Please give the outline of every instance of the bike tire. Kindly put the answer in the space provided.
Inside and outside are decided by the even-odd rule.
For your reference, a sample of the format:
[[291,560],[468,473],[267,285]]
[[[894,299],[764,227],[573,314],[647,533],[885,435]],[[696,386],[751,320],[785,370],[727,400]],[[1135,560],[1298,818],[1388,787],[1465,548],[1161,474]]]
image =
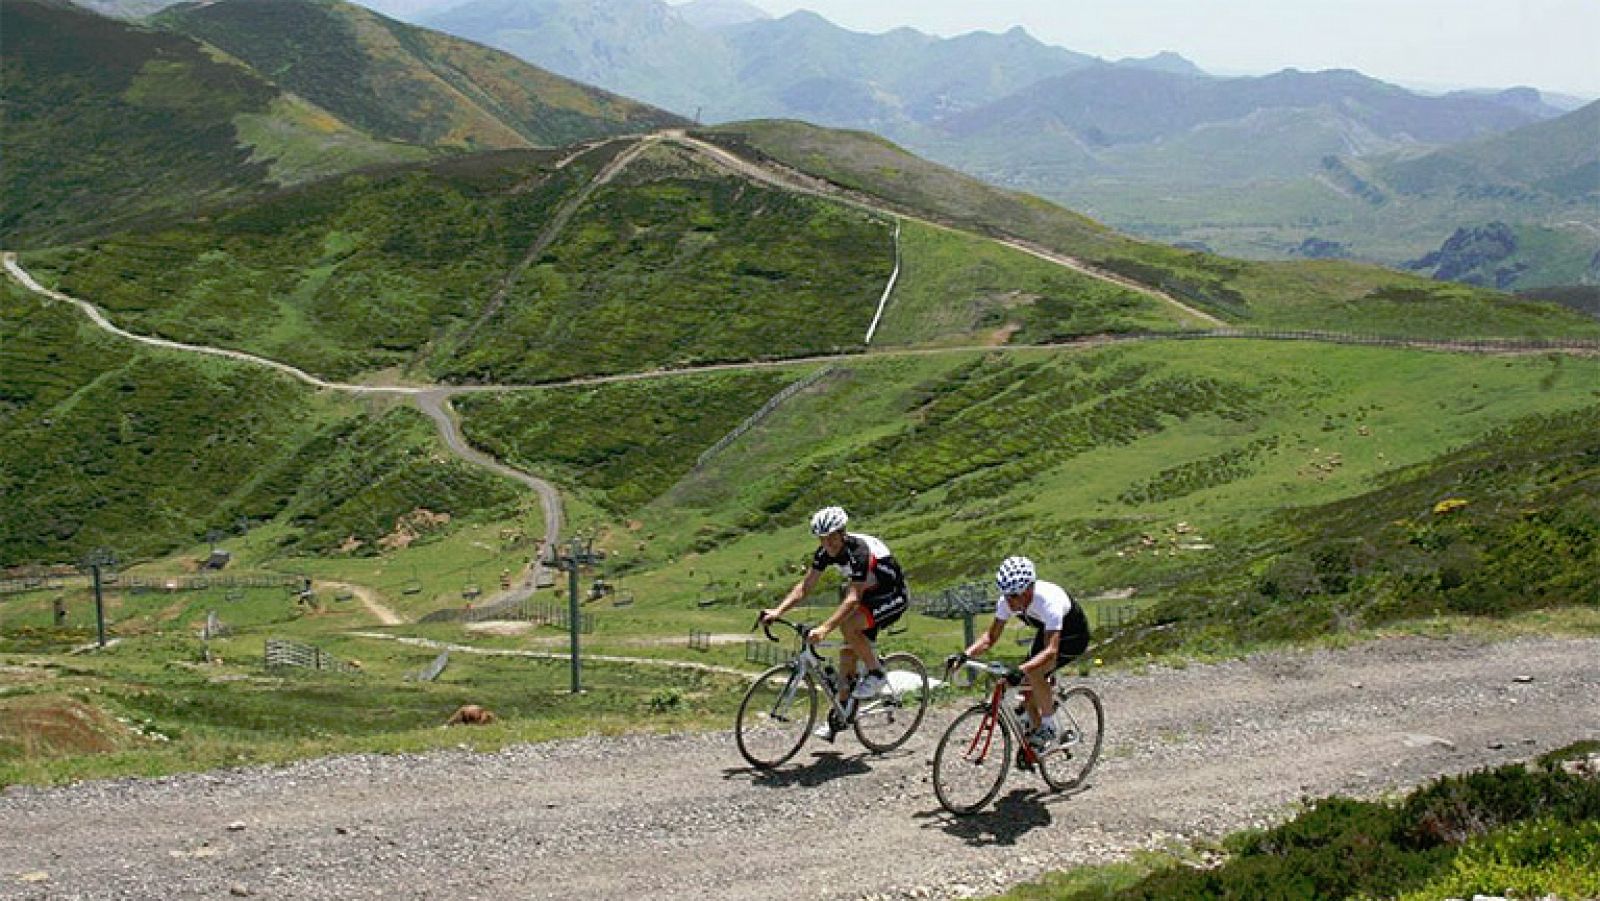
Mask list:
[[1011,765],[1013,750],[1013,735],[998,717],[991,719],[988,705],[977,705],[966,710],[953,721],[939,741],[933,760],[933,782],[936,795],[941,805],[953,814],[964,816],[974,813],[987,804],[999,793]]
[[742,699],[736,718],[735,735],[740,754],[754,767],[765,770],[782,765],[797,753],[809,737],[817,716],[818,694],[815,680],[809,672],[803,673],[791,664],[781,664],[770,668],[756,677]]
[[900,747],[915,733],[925,717],[931,694],[926,668],[917,656],[902,652],[883,657],[880,664],[889,678],[889,685],[879,697],[857,702],[854,730],[862,744],[874,753],[887,753]]
[[1039,773],[1051,790],[1060,791],[1076,788],[1084,784],[1097,762],[1102,749],[1104,730],[1103,703],[1095,691],[1083,686],[1076,686],[1069,689],[1056,688],[1055,698],[1057,730],[1071,730],[1058,746],[1042,756],[1039,761]]

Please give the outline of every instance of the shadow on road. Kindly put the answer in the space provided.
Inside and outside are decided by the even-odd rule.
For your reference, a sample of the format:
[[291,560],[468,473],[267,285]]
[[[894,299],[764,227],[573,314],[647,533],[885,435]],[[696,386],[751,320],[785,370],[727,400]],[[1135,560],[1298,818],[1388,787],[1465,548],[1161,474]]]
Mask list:
[[1034,829],[1049,826],[1053,818],[1044,801],[1047,796],[1032,788],[1017,788],[1000,797],[991,807],[970,816],[957,817],[941,809],[916,814],[916,818],[929,820],[928,826],[937,827],[973,846],[1014,845],[1021,836]]
[[729,768],[724,770],[724,778],[736,778],[749,775],[754,785],[772,788],[780,788],[792,786],[815,787],[838,778],[868,773],[872,769],[865,764],[865,755],[858,753],[847,757],[837,752],[822,752],[815,755],[814,762],[803,766],[766,771],[748,767]]

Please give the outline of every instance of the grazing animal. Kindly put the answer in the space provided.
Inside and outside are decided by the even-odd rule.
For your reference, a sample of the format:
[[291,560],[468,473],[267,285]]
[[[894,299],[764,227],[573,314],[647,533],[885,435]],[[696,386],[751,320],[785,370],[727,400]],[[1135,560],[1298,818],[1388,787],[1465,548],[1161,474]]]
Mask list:
[[491,711],[476,704],[469,704],[459,707],[449,719],[446,725],[484,725],[494,722],[497,716]]

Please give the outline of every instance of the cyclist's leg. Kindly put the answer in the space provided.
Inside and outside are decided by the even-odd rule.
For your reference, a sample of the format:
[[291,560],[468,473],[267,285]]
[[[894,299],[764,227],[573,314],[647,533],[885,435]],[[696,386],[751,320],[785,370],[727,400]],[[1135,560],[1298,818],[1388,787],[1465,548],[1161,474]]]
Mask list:
[[[1028,701],[1029,727],[1036,730],[1054,711],[1054,701],[1049,685],[1049,677],[1059,664],[1054,664],[1041,670],[1029,672],[1026,677],[1030,691]],[[1045,648],[1045,633],[1043,629],[1036,629],[1033,641],[1028,652],[1027,659],[1033,659]]]
[[[880,663],[872,643],[877,633],[877,627],[870,608],[864,603],[842,621],[840,625],[844,646],[840,653],[841,671],[846,671],[852,675],[856,674],[856,661],[864,662],[866,670],[879,669]],[[850,660],[848,670],[845,665],[846,659]]]
[[[1052,688],[1053,676],[1063,667],[1079,658],[1087,649],[1090,637],[1086,633],[1062,635],[1058,642],[1056,660],[1039,675],[1037,682],[1030,679],[1030,684],[1033,688],[1032,699],[1037,705],[1030,704],[1030,710],[1037,718],[1034,723],[1035,727],[1046,718],[1053,716],[1055,709],[1055,700]],[[1037,654],[1044,644],[1043,630],[1039,630],[1036,634],[1030,657]]]
[[869,670],[881,670],[881,660],[876,652],[875,641],[880,631],[897,622],[909,606],[909,597],[901,593],[863,598],[859,612],[862,618],[860,623],[863,645],[860,650]]

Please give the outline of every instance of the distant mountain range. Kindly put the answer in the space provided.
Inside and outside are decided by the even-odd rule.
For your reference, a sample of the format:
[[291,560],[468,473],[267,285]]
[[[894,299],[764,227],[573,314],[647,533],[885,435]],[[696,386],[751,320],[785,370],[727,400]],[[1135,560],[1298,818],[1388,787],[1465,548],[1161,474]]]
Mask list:
[[506,54],[388,19],[359,6],[328,0],[231,0],[169,7],[145,25],[105,17],[59,0],[8,0],[0,10],[0,28],[8,40],[3,61],[5,164],[0,180],[0,239],[11,248],[117,228],[145,216],[171,214],[376,163],[412,161],[485,149],[552,146],[683,123],[671,114],[548,73]]
[[[541,68],[708,123],[776,117],[877,133],[923,155],[1002,186],[1043,195],[1134,234],[1178,245],[1255,258],[1344,257],[1398,266],[1424,260],[1463,230],[1498,224],[1521,236],[1518,262],[1487,277],[1472,266],[1442,270],[1511,290],[1600,281],[1588,258],[1600,249],[1600,215],[1583,196],[1600,161],[1600,144],[1591,125],[1574,164],[1508,148],[1524,168],[1511,179],[1486,177],[1476,142],[1531,130],[1506,146],[1542,147],[1539,125],[1577,116],[1568,131],[1583,132],[1583,115],[1531,88],[1424,95],[1344,69],[1216,79],[1175,53],[1111,62],[1040,42],[1022,29],[939,38],[906,28],[879,34],[854,33],[808,11],[775,18],[743,0],[702,0],[674,6],[660,0],[367,0],[377,10],[508,52]],[[207,26],[210,6],[165,13],[209,42],[224,40]],[[247,61],[266,72],[292,52],[290,44]],[[155,0],[83,0],[102,5],[159,2]],[[284,29],[258,13],[254,27]],[[283,75],[273,75],[296,94],[308,96]]]
[[1214,78],[1175,53],[1111,62],[1042,43],[1021,29],[941,38],[904,28],[876,35],[853,32],[803,10],[777,19],[739,0],[701,0],[676,7],[657,0],[445,0],[407,13],[427,26],[494,46],[557,72],[709,122],[778,117],[871,131],[994,183],[1041,194],[1146,237],[1252,257],[1345,256],[1396,265],[1424,257],[1457,232],[1492,222],[1551,231],[1550,240],[1532,239],[1529,247],[1561,247],[1547,260],[1541,251],[1489,285],[1532,287],[1592,277],[1570,265],[1585,232],[1560,223],[1597,218],[1557,197],[1474,196],[1474,187],[1458,186],[1465,202],[1440,202],[1443,182],[1428,200],[1412,196],[1378,207],[1350,194],[1351,185],[1387,181],[1374,172],[1433,167],[1435,181],[1466,170],[1416,160],[1439,150],[1555,120],[1570,111],[1530,88],[1424,95],[1350,71],[1287,71],[1251,78]]

